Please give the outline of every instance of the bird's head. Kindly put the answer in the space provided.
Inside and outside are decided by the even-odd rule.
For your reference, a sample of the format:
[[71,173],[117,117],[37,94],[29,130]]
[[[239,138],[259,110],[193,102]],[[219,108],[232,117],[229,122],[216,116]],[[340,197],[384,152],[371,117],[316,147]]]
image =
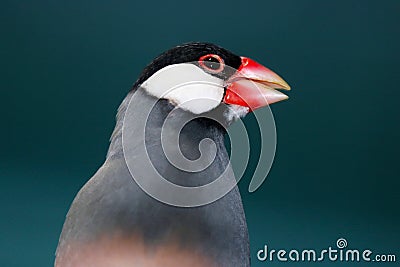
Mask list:
[[196,42],[175,47],[165,52],[152,61],[144,70],[134,87],[139,87],[154,97],[167,100],[174,105],[186,111],[196,114],[206,113],[223,104],[231,114],[225,115],[231,119],[243,116],[252,110],[289,98],[275,89],[291,90],[289,85],[274,72],[253,60],[246,57],[240,57],[225,49],[213,44]]

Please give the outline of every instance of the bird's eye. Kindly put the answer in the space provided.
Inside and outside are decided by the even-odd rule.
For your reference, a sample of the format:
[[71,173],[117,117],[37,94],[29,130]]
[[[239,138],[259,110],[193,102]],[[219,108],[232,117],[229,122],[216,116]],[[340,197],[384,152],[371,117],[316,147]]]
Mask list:
[[222,71],[224,67],[224,63],[223,59],[219,56],[214,54],[210,54],[200,57],[199,61],[199,65],[204,69],[209,72],[213,73],[217,73]]

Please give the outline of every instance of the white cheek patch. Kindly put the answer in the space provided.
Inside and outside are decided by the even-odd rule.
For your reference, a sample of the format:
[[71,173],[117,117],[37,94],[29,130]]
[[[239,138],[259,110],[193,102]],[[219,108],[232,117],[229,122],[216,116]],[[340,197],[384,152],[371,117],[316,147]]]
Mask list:
[[150,94],[158,98],[162,98],[167,99],[179,107],[195,114],[203,113],[211,110],[218,106],[221,102],[224,95],[223,80],[206,73],[201,69],[193,64],[187,63],[182,63],[168,66],[158,71],[154,74],[146,81],[141,86]]
[[207,84],[190,83],[183,85],[169,91],[164,98],[168,99],[173,102],[179,107],[185,110],[191,111],[192,113],[197,114],[203,113],[211,110],[216,107],[220,104],[223,97],[224,92],[223,88],[212,84]]

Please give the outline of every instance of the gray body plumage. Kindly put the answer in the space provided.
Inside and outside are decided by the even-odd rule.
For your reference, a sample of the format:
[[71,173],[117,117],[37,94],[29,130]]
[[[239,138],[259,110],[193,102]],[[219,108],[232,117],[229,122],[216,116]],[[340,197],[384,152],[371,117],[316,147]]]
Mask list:
[[[247,229],[244,212],[238,187],[234,187],[230,192],[215,202],[199,207],[185,208],[172,206],[162,203],[146,194],[132,178],[125,161],[122,146],[122,125],[124,119],[134,120],[139,118],[125,118],[127,106],[131,97],[139,93],[143,101],[136,102],[135,105],[146,105],[146,101],[153,98],[140,90],[131,91],[121,105],[118,113],[116,127],[113,133],[109,150],[105,163],[80,191],[73,202],[67,216],[62,232],[57,250],[57,258],[67,254],[73,244],[89,244],[102,237],[116,233],[127,236],[135,234],[140,234],[145,244],[150,248],[161,246],[166,238],[173,236],[182,247],[198,252],[208,258],[212,259],[216,266],[250,266],[249,245]],[[206,169],[197,173],[186,172],[179,170],[170,164],[163,154],[159,136],[164,118],[174,107],[165,100],[159,100],[148,119],[146,135],[146,146],[155,168],[167,179],[177,184],[188,186],[196,186],[208,183],[217,178],[228,165],[229,159],[224,143],[224,130],[217,125],[200,119],[192,121],[181,131],[181,150],[186,157],[196,159],[199,155],[198,145],[201,139],[208,138],[212,139],[217,147],[217,156],[212,164]],[[235,179],[231,170],[231,178]]]

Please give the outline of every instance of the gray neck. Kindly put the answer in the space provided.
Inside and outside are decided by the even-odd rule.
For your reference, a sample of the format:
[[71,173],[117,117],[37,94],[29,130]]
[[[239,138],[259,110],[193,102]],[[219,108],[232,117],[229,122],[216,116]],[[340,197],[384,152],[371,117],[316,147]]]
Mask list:
[[128,94],[123,101],[119,107],[118,110],[116,117],[116,125],[110,138],[110,145],[107,153],[106,160],[106,161],[111,160],[117,158],[122,158],[123,156],[122,141],[122,130],[124,117],[129,103],[133,94],[136,91],[132,90]]
[[[114,183],[119,197],[114,197],[109,209],[103,209],[105,216],[115,220],[104,220],[105,226],[98,225],[97,219],[93,218],[99,227],[122,229],[125,233],[130,233],[134,230],[144,234],[146,242],[157,244],[162,242],[163,238],[171,234],[175,236],[188,247],[200,250],[216,259],[220,266],[248,266],[249,253],[247,229],[244,213],[238,188],[234,187],[230,192],[220,199],[207,205],[193,208],[182,208],[163,204],[145,194],[135,186],[129,184],[131,177],[124,179],[125,175],[115,176],[114,169],[112,179],[107,179],[106,186],[110,187]],[[216,124],[204,119],[196,119],[192,121],[180,132],[174,132],[174,127],[169,128],[171,136],[180,136],[180,150],[189,159],[195,159],[199,157],[199,142],[205,138],[213,140],[216,146],[216,157],[212,164],[203,171],[196,173],[186,172],[173,167],[165,157],[162,149],[160,136],[165,118],[175,107],[164,100],[158,100],[150,116],[146,117],[147,122],[145,139],[148,154],[155,167],[164,178],[175,184],[186,186],[197,186],[207,184],[219,177],[226,168],[230,168],[229,160],[224,143],[224,129]],[[134,103],[140,109],[141,105],[147,105],[155,100],[140,89],[130,92],[119,107],[116,126],[111,137],[111,142],[107,156],[107,161],[116,163],[125,157],[122,146],[122,127],[125,119],[140,120],[144,118],[125,118],[130,100],[134,94],[139,93],[140,99]],[[187,116],[183,110],[179,111],[174,115],[178,118]],[[233,174],[230,170],[228,179],[235,179]],[[116,213],[121,214],[122,218],[112,215]]]
[[[178,132],[172,133],[180,137],[182,153],[187,157],[191,159],[196,159],[199,155],[199,150],[198,148],[200,141],[206,138],[213,140],[219,148],[225,150],[223,137],[224,139],[225,130],[218,123],[206,118],[196,118],[188,123],[179,133],[178,131],[180,124],[176,127],[170,127],[171,130],[176,129]],[[110,139],[110,144],[106,159],[110,160],[123,157],[122,138],[122,131],[124,119],[137,119],[135,118],[125,118],[126,111],[133,95],[140,94],[140,99],[144,101],[140,103],[133,103],[136,105],[144,105],[153,103],[154,99],[139,88],[128,93],[118,109],[116,120],[116,125]],[[191,116],[185,111],[178,109],[174,110],[174,106],[166,100],[158,100],[148,118],[149,122],[146,125],[146,144],[149,146],[161,146],[160,141],[161,130],[167,115],[173,110],[175,117],[187,118]],[[227,124],[231,122],[226,121],[227,111],[221,110],[223,107],[215,109],[210,115]],[[175,122],[179,124],[179,120]]]

